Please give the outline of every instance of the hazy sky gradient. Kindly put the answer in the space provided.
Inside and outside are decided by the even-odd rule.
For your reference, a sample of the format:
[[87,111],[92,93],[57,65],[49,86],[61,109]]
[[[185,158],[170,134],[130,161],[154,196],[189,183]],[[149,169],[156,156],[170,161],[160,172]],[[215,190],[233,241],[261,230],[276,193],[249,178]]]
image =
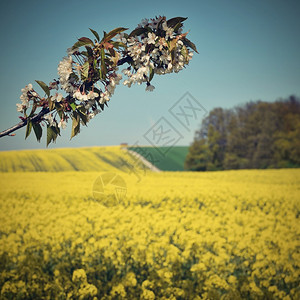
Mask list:
[[[83,128],[80,134],[70,141],[70,122],[62,137],[58,137],[56,144],[51,144],[48,148],[61,147],[80,147],[98,145],[116,145],[122,142],[147,144],[144,135],[154,123],[163,117],[173,124],[184,138],[180,140],[180,145],[187,145],[192,142],[195,130],[201,121],[195,123],[189,132],[176,123],[168,111],[179,98],[188,92],[208,110],[219,106],[227,108],[253,100],[273,101],[281,97],[287,97],[292,94],[300,96],[300,0],[266,0],[246,1],[242,0],[188,1],[159,1],[153,0],[148,2],[132,1],[17,1],[11,0],[1,4],[1,103],[0,131],[17,123],[19,114],[16,110],[16,104],[19,100],[21,88],[31,82],[37,88],[34,80],[42,80],[47,83],[57,76],[57,65],[65,54],[66,49],[74,44],[77,38],[84,36],[92,37],[88,28],[92,28],[101,33],[122,26],[133,30],[142,18],[150,18],[156,15],[166,15],[168,19],[177,16],[188,17],[183,30],[190,31],[188,36],[196,45],[200,54],[195,54],[189,66],[181,73],[154,77],[153,82],[156,88],[153,93],[145,92],[145,85],[128,88],[122,85],[118,86],[108,108],[89,123],[88,128]],[[25,128],[16,132],[16,137],[5,137],[0,139],[0,150],[40,148],[46,148],[45,138],[41,143],[36,142],[34,134],[25,141]]]

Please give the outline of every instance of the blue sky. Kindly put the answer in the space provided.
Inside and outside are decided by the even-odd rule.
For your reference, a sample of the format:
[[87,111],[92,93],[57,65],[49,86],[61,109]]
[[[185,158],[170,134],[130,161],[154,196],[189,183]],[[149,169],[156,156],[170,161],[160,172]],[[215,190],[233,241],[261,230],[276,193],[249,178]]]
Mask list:
[[[89,123],[88,128],[83,128],[80,134],[70,141],[70,125],[50,148],[61,147],[80,147],[102,145],[117,145],[121,142],[150,144],[145,137],[154,124],[162,119],[178,131],[182,138],[177,143],[181,145],[188,145],[193,141],[194,131],[200,126],[201,116],[192,122],[187,131],[168,111],[187,92],[204,108],[208,111],[216,107],[228,108],[253,100],[273,101],[293,94],[300,97],[300,18],[300,0],[263,0],[249,1],[237,0],[159,1],[153,0],[148,2],[132,1],[32,1],[16,1],[12,0],[1,3],[1,57],[1,101],[0,129],[3,130],[17,123],[19,114],[16,110],[21,88],[35,80],[42,80],[47,83],[57,76],[57,66],[69,47],[81,36],[90,36],[89,27],[101,32],[110,30],[120,26],[134,29],[141,19],[161,15],[171,18],[177,16],[188,17],[184,29],[190,31],[188,37],[196,44],[199,54],[195,54],[189,66],[181,73],[154,77],[153,82],[156,88],[153,93],[145,92],[145,86],[134,86],[130,88],[120,85],[111,99],[108,108]],[[46,148],[45,138],[38,144],[33,135],[25,141],[25,130],[16,131],[16,137],[4,137],[0,139],[0,150]]]

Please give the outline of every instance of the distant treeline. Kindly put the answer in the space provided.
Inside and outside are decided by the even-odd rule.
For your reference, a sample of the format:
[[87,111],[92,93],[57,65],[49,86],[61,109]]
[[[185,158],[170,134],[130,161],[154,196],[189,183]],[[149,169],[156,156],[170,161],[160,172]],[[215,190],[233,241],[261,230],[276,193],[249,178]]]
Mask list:
[[185,169],[189,170],[200,171],[253,168],[279,168],[300,167],[300,98],[291,95],[288,99],[281,100],[274,102],[250,102],[242,106],[238,106],[231,109],[214,108],[203,121],[200,130],[196,132],[194,141],[190,147],[185,163]]

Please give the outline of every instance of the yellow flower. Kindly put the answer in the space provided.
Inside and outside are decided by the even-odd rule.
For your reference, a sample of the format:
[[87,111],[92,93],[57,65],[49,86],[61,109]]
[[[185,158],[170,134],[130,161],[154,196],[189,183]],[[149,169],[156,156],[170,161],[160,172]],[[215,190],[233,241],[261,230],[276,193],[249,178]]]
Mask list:
[[126,292],[124,287],[123,284],[119,283],[121,284],[117,284],[119,285],[113,287],[110,293],[113,296],[120,296],[121,298],[125,298],[126,296]]
[[141,299],[146,300],[153,300],[155,299],[155,295],[154,292],[146,289],[143,289],[142,296],[141,294]]

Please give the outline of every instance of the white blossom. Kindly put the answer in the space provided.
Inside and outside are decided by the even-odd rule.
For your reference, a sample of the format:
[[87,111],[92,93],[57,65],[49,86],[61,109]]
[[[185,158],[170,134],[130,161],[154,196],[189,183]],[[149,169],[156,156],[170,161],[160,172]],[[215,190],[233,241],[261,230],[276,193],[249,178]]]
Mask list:
[[22,104],[18,103],[16,104],[17,108],[17,111],[22,113],[24,108]]
[[56,124],[55,120],[53,119],[52,114],[47,114],[49,115],[45,115],[44,118],[47,122],[48,120],[49,125],[51,126],[55,126]]
[[99,97],[99,94],[95,92],[91,91],[90,91],[87,96],[89,100],[90,99],[93,100],[98,97]]
[[111,99],[109,97],[109,92],[107,91],[103,92],[105,93],[101,93],[100,98],[100,103],[103,104]]
[[148,65],[150,61],[150,55],[145,55],[141,57],[141,61],[146,65]]
[[87,116],[89,121],[90,120],[93,119],[95,117],[95,113],[91,112],[93,113],[89,113]]
[[125,38],[124,33],[119,33],[116,37],[116,41],[126,44],[127,43],[127,39]]
[[25,86],[26,87],[21,89],[22,95],[21,94],[20,99],[22,103],[24,106],[27,105],[28,100],[29,102],[28,92],[32,91],[33,89],[33,88],[32,84],[29,84]]
[[95,109],[95,111],[94,109],[92,113],[91,111],[88,115],[88,119],[90,120],[96,116],[97,114],[101,112],[99,109]]
[[173,35],[174,29],[170,27],[167,26],[167,22],[166,21],[162,23],[162,27],[163,29],[166,33],[166,39],[168,39],[172,37],[173,37]]
[[149,31],[148,35],[148,39],[147,44],[155,44],[156,35],[154,33],[150,33]]
[[51,97],[51,101],[56,102],[61,102],[62,98],[63,100],[63,95],[60,93],[56,93],[55,95]]
[[20,97],[20,99],[23,105],[24,104],[25,106],[25,102],[26,104],[29,100],[27,93],[26,94],[22,94]]
[[124,73],[124,75],[131,76],[132,74],[130,70],[131,69],[125,68],[127,69],[122,70],[122,73]]
[[89,99],[87,94],[83,93],[81,96],[82,101],[87,101]]
[[64,129],[67,127],[67,122],[64,120],[62,118],[58,124],[58,127]]
[[[188,64],[192,56],[191,51],[186,47],[184,45],[181,39],[184,37],[177,33],[178,31],[175,33],[173,28],[168,26],[165,17],[156,17],[155,19],[151,19],[146,26],[146,21],[142,21],[139,27],[148,26],[152,29],[152,32],[129,38],[128,43],[127,54],[132,57],[133,62],[132,66],[122,71],[128,78],[122,83],[130,87],[135,83],[140,84],[149,80],[150,68],[156,74],[160,75],[174,72],[178,72],[183,69],[185,64]],[[160,21],[162,25],[162,28],[165,32],[165,37],[156,35],[157,26]],[[172,57],[171,54],[169,42],[173,41],[172,46]],[[152,86],[147,86],[146,90],[148,91],[153,90]],[[108,89],[111,93],[111,89],[109,86]],[[176,43],[174,48],[174,38]],[[146,45],[152,45],[150,47]]]
[[17,103],[16,105],[17,107],[17,111],[19,112],[23,112],[26,107],[27,109],[30,105],[29,98],[29,92],[33,90],[33,88],[32,84],[29,84],[24,87],[26,88],[22,88],[21,91],[22,93],[20,97],[21,103]]
[[123,83],[123,85],[128,85],[126,86],[131,87],[132,83],[132,81],[130,78],[129,80],[125,80]]
[[22,102],[22,105],[26,108],[28,108],[30,105],[29,101],[24,101],[26,102]]
[[82,95],[80,91],[78,89],[77,91],[73,93],[73,97],[79,100],[82,100]]
[[62,89],[64,89],[66,92],[71,93],[74,91],[74,88],[72,84],[71,80],[69,80],[70,75],[72,72],[72,63],[73,61],[71,56],[67,56],[69,57],[64,57],[62,61],[59,64],[58,69],[59,79]]
[[116,74],[116,77],[115,75],[114,79],[116,83],[116,84],[120,84],[119,83],[122,79],[122,75],[120,74]]

